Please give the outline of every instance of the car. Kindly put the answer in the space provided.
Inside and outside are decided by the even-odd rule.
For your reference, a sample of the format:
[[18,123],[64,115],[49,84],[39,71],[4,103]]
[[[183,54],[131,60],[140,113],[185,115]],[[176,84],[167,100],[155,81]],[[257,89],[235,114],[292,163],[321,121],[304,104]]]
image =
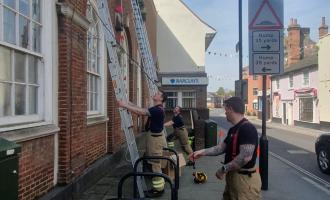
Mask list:
[[319,167],[322,172],[326,174],[330,174],[330,133],[326,133],[328,134],[323,134],[318,137],[315,143],[315,150],[317,157],[317,162]]

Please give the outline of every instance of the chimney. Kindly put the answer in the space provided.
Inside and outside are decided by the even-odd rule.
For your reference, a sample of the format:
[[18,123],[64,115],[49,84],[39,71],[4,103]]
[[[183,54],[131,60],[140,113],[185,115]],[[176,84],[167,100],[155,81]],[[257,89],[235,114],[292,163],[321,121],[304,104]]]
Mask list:
[[321,38],[326,35],[328,34],[328,26],[327,26],[325,21],[325,17],[322,17],[322,23],[320,27],[319,28],[319,38]]
[[290,20],[290,24],[288,25],[293,25],[294,21],[294,19],[292,17]]
[[[301,28],[296,19],[291,18],[290,23],[287,29],[288,33],[287,47],[286,48],[288,53],[287,57],[288,63],[288,65],[298,62],[302,57],[301,51],[300,51],[303,44],[302,39],[303,41],[303,34]],[[303,31],[307,32],[309,31],[305,30]]]

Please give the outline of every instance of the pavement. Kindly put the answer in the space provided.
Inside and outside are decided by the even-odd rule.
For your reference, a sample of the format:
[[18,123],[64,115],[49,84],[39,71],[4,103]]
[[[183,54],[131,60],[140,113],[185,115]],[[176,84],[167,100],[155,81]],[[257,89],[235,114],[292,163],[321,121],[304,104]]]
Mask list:
[[[266,126],[270,128],[274,128],[282,130],[289,131],[301,134],[310,136],[317,137],[322,134],[327,132],[315,129],[307,128],[297,126],[283,125],[285,124],[275,123],[270,121],[266,121]],[[252,123],[256,125],[261,126],[262,122],[261,120],[254,116],[247,116],[247,117]]]
[[[321,200],[330,199],[330,187],[323,187],[295,168],[284,162],[271,154],[269,154],[269,182],[267,191],[262,191],[262,199],[269,200]],[[216,179],[215,174],[216,170],[221,166],[221,161],[223,161],[223,156],[219,156],[215,157],[203,157],[196,162],[196,170],[189,166],[182,167],[182,173],[180,180],[179,199],[182,200],[211,200],[220,199],[225,186],[225,181]],[[82,194],[80,200],[105,200],[117,197],[117,185],[121,177],[125,174],[132,171],[131,163],[129,161],[127,157],[123,157],[117,166],[113,166],[107,175],[101,179],[90,188]],[[206,183],[202,184],[194,184],[192,173],[195,171],[201,171],[206,172],[208,179]],[[297,127],[292,127],[291,131],[303,134],[313,134],[316,138],[321,132],[317,130]],[[123,197],[131,197],[132,191],[132,181],[130,181],[124,185]],[[273,123],[267,123],[267,126],[275,128],[284,129],[288,130],[288,127],[283,127],[282,125]],[[160,198],[156,198],[154,199],[170,200],[170,195],[168,187],[166,193]],[[143,150],[144,143],[142,138],[137,142],[139,150]],[[249,119],[254,123],[262,123],[255,119]]]

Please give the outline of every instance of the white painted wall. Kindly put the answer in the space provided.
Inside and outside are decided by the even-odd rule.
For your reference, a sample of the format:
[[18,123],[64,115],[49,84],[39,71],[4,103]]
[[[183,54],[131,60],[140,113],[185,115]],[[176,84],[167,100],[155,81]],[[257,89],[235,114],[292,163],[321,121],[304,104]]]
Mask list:
[[207,33],[216,33],[216,31],[202,21],[179,0],[153,0],[158,14],[157,23],[157,54],[160,68],[160,72],[201,72],[205,71],[205,38]]
[[330,97],[330,56],[329,58],[330,52],[330,34],[328,34],[328,35],[320,39],[318,44],[319,48],[318,58],[319,68],[319,95],[318,93],[319,101],[320,117],[320,121],[330,122],[330,105],[329,101]]

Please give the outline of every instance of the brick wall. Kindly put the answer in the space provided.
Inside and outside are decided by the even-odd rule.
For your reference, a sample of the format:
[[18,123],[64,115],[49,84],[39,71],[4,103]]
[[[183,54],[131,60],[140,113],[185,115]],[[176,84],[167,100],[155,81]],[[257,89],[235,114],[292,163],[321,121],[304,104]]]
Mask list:
[[89,165],[91,164],[106,153],[106,126],[103,122],[102,124],[91,125],[87,127],[86,136],[85,146],[86,154],[86,164]]
[[87,5],[87,0],[59,0],[59,2],[68,4],[69,5],[74,8],[75,8],[75,12],[79,13],[80,15],[85,16],[85,13]]
[[287,28],[288,34],[287,46],[288,52],[288,65],[295,63],[301,59],[300,48],[301,50],[302,44],[302,39],[301,28],[299,24],[297,23],[297,19],[291,19],[288,29]]
[[82,38],[86,38],[86,30],[73,23],[70,19],[63,17],[59,17],[59,81],[59,106],[59,125],[60,129],[59,136],[59,183],[69,183],[73,177],[77,176],[82,173],[85,163],[84,146],[86,126],[86,112],[87,108],[86,101],[86,86],[86,40],[75,37],[73,33],[82,35]]
[[19,154],[19,199],[23,200],[30,200],[35,199],[45,193],[53,187],[54,173],[54,136],[45,137],[24,142],[20,143],[22,148]]
[[320,26],[319,29],[319,38],[321,38],[326,35],[328,34],[328,25],[326,23],[326,18],[324,17],[322,17],[322,21]]

